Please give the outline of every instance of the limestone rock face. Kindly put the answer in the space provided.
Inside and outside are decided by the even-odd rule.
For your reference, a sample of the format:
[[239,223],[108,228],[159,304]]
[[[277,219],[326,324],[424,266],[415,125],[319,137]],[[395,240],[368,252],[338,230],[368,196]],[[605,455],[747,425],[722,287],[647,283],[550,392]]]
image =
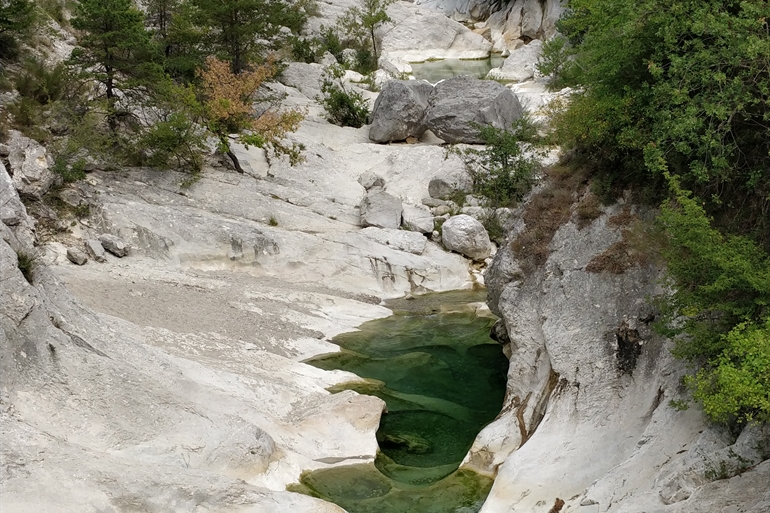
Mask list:
[[543,42],[539,40],[532,40],[530,43],[520,47],[513,51],[505,60],[500,68],[493,68],[487,75],[487,79],[520,82],[533,78],[535,73],[535,66],[542,53]]
[[523,110],[518,100],[511,90],[494,81],[482,80],[470,77],[460,76],[443,81],[436,86],[428,101],[428,109],[426,113],[426,122],[430,130],[448,143],[482,143],[474,124],[482,126],[489,125],[502,129],[510,127],[513,121],[521,117]]
[[483,260],[491,255],[492,245],[485,228],[479,221],[465,214],[450,217],[442,226],[442,243],[449,250],[458,252],[474,260]]
[[[501,513],[547,511],[558,497],[565,501],[564,511],[600,510],[615,513],[634,511],[686,512],[761,511],[768,498],[766,483],[770,476],[770,461],[753,450],[769,436],[765,430],[746,430],[737,440],[720,427],[708,424],[697,406],[681,412],[669,407],[669,400],[682,398],[680,380],[687,367],[670,355],[671,343],[653,331],[650,324],[655,314],[647,299],[660,293],[660,269],[653,266],[634,267],[620,275],[586,272],[587,264],[621,238],[620,230],[606,221],[624,208],[618,204],[581,231],[572,221],[559,228],[549,247],[552,252],[543,266],[535,270],[523,266],[508,244],[501,247],[485,275],[490,309],[501,316],[505,330],[496,329],[498,340],[509,338],[510,363],[504,412],[479,434],[463,465],[497,477],[481,513]],[[735,477],[732,469],[717,482],[707,468],[735,468],[725,461],[731,453],[734,461],[748,461],[753,469]]]
[[14,185],[21,196],[35,200],[39,200],[50,188],[56,180],[56,175],[49,169],[53,162],[46,149],[37,142],[24,136],[19,131],[11,130],[7,146],[7,156]]
[[428,234],[432,233],[434,226],[433,216],[428,208],[406,204],[403,205],[402,220],[402,226],[407,230]]
[[404,3],[389,11],[394,23],[383,28],[380,46],[382,55],[389,59],[398,58],[408,62],[419,62],[431,59],[457,58],[466,59],[488,58],[492,46],[490,42],[461,24],[439,13],[411,8]]
[[425,113],[428,103],[428,98],[433,90],[433,85],[423,81],[413,81],[391,80],[386,83],[374,105],[369,137],[372,141],[381,143],[393,141],[401,141],[409,137],[420,137],[427,128],[424,122]]
[[402,205],[401,200],[381,190],[373,189],[362,199],[360,206],[360,211],[361,225],[365,227],[370,226],[395,229],[399,227],[401,223]]
[[312,63],[289,62],[278,78],[281,84],[295,88],[310,98],[320,94],[323,77],[323,68],[322,64]]
[[373,227],[367,227],[362,230],[363,235],[368,238],[381,244],[389,246],[396,250],[403,251],[419,255],[424,252],[427,242],[426,237],[419,233],[410,231],[391,229],[385,229]]
[[472,188],[472,179],[465,170],[457,169],[450,169],[438,174],[431,179],[428,186],[428,191],[431,198],[444,200],[453,198],[456,194],[467,194],[471,192]]

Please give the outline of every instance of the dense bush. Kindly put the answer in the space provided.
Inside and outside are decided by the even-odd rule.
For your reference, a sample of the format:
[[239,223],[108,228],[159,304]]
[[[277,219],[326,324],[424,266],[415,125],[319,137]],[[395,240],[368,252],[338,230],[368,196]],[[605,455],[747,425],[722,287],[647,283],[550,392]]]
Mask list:
[[537,139],[536,128],[528,118],[524,117],[516,120],[509,129],[498,129],[490,125],[478,127],[480,138],[485,142],[482,148],[450,146],[447,153],[457,155],[463,162],[473,182],[473,193],[486,199],[488,205],[493,208],[514,206],[530,190],[540,168],[536,143]]
[[315,98],[325,110],[329,121],[338,125],[358,128],[367,123],[370,112],[367,99],[359,92],[346,90],[342,79],[345,71],[341,66],[333,65],[325,70],[321,96]]

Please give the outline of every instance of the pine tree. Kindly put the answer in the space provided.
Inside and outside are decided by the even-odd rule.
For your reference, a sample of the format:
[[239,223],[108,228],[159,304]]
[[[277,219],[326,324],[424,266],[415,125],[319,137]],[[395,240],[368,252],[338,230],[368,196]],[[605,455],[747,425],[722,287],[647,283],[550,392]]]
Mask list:
[[35,20],[35,15],[34,4],[29,0],[0,0],[0,58],[12,56],[16,52],[17,44],[15,37],[23,33],[31,27]]
[[303,22],[297,11],[281,0],[192,0],[199,11],[202,25],[208,25],[211,29],[208,35],[208,42],[211,49],[219,58],[230,62],[231,70],[236,74],[248,69],[256,61],[260,46],[259,40],[269,39],[277,34],[280,27],[285,26],[296,30]]
[[151,63],[150,34],[145,30],[143,14],[136,8],[130,0],[81,0],[71,21],[73,27],[85,33],[79,40],[79,47],[72,51],[70,63],[81,70],[84,75],[94,79],[103,85],[108,107],[108,121],[112,131],[116,129],[117,117],[116,108],[117,100],[134,90],[141,84],[146,84],[154,69]]

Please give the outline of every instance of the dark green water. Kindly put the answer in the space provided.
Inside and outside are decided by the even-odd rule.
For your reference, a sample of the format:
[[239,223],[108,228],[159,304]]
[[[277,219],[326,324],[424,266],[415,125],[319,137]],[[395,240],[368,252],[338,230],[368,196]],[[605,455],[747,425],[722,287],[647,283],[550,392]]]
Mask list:
[[360,331],[339,336],[333,341],[342,347],[341,352],[317,357],[307,362],[322,369],[343,369],[368,379],[367,383],[345,387],[363,393],[378,396],[388,404],[377,434],[380,450],[374,466],[363,464],[316,471],[303,476],[300,484],[294,490],[320,497],[340,505],[351,513],[447,513],[459,511],[470,513],[478,511],[491,486],[491,480],[469,471],[456,470],[479,431],[499,413],[503,400],[508,363],[500,346],[488,338],[493,319],[478,316],[459,306],[480,293],[439,295],[388,305],[400,313],[385,319],[369,322],[361,326]]

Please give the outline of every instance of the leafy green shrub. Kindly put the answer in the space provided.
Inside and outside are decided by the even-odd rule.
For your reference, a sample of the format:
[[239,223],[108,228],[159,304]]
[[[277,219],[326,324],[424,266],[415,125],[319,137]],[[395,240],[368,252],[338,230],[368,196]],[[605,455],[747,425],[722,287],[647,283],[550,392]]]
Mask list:
[[770,256],[748,238],[736,235],[724,235],[714,228],[700,201],[682,188],[676,178],[666,174],[675,199],[662,205],[659,222],[669,240],[663,250],[673,293],[660,300],[663,319],[658,327],[665,335],[678,336],[674,354],[698,364],[701,368],[688,382],[712,419],[722,421],[770,420],[770,317],[767,312],[770,301]]
[[460,149],[452,144],[447,151],[447,155],[452,154],[457,155],[463,162],[473,182],[473,193],[486,199],[487,204],[493,208],[514,206],[532,187],[540,167],[536,146],[537,138],[536,128],[528,118],[523,117],[513,123],[510,129],[499,129],[492,126],[479,127],[479,134],[486,146],[482,149],[470,148]]
[[19,48],[18,43],[18,38],[27,32],[34,24],[36,20],[35,4],[30,0],[3,0],[0,4],[0,59],[12,59],[17,57]]
[[544,76],[550,76],[549,89],[554,90],[561,89],[565,83],[562,73],[564,72],[570,62],[570,58],[573,53],[567,38],[558,34],[544,43],[541,57],[536,64],[536,68],[539,73]]
[[183,112],[172,112],[149,128],[140,139],[140,145],[147,150],[149,155],[148,162],[151,166],[166,168],[173,162],[178,168],[185,168],[192,172],[199,172],[202,167],[202,155],[205,149],[205,131]]
[[312,42],[307,39],[294,36],[290,38],[292,56],[297,62],[312,63],[316,62],[316,57]]
[[353,91],[349,92],[345,89],[342,79],[345,71],[341,66],[334,65],[327,67],[324,73],[324,79],[321,90],[323,94],[315,99],[325,108],[329,121],[338,125],[359,128],[367,123],[370,112],[367,99],[359,92]]
[[86,175],[85,168],[86,163],[84,159],[79,159],[71,164],[68,163],[66,158],[60,155],[55,158],[54,164],[52,167],[52,171],[62,177],[63,181],[66,183],[70,183],[84,179]]
[[61,62],[50,69],[43,61],[33,58],[25,60],[22,70],[14,77],[14,86],[21,96],[33,100],[41,105],[46,105],[62,98],[66,90],[68,79],[66,66]]

